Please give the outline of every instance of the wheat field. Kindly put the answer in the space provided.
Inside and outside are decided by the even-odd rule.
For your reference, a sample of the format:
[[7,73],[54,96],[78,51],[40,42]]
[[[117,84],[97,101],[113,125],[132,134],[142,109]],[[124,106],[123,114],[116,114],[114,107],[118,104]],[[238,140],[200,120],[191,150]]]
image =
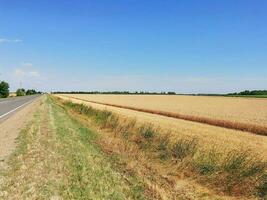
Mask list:
[[[67,95],[55,95],[66,100],[70,100],[75,103],[80,103],[88,105],[101,110],[105,109],[117,113],[126,118],[132,118],[136,119],[140,123],[149,123],[171,132],[173,133],[173,137],[178,136],[183,136],[197,138],[202,142],[203,146],[208,146],[213,145],[217,146],[222,149],[227,148],[227,149],[236,148],[251,149],[255,152],[259,153],[263,157],[267,160],[267,137],[246,132],[224,128],[201,123],[192,122],[187,120],[176,119],[159,115],[121,108],[94,103],[81,100],[72,97],[77,97],[88,100],[97,101],[101,99],[105,99],[105,102],[109,102],[108,97],[110,98],[112,103],[123,102],[123,99],[132,98],[132,96],[116,95]],[[134,98],[138,99],[138,97],[141,99],[152,99],[156,97],[160,99],[168,98],[173,99],[175,96],[134,96]],[[257,113],[251,107],[249,112],[254,113],[254,119],[257,119]],[[160,107],[160,104],[151,103],[145,102],[149,106],[155,106]],[[237,116],[233,109],[231,113],[236,116]],[[229,98],[223,98],[219,101],[227,100]],[[140,100],[132,104],[136,105],[138,102],[141,104]],[[257,102],[257,99],[253,100],[250,102]],[[196,104],[194,103],[192,99],[190,104]],[[231,98],[229,100],[235,101],[235,99]],[[238,98],[239,101],[242,101],[243,99]],[[163,101],[162,104],[168,106]],[[151,100],[155,102],[160,100]],[[195,97],[201,99],[203,97]],[[242,114],[239,118],[243,118]],[[118,99],[116,102],[116,98]],[[214,98],[218,100],[218,98]]]
[[186,115],[191,115],[196,116],[207,117],[215,119],[246,123],[254,124],[258,125],[267,126],[267,99],[248,98],[226,97],[218,97],[198,96],[158,95],[106,95],[70,94],[65,94],[66,96],[82,98],[83,99],[96,102],[114,104],[124,106],[128,106],[146,109],[169,112],[174,113],[178,113]]

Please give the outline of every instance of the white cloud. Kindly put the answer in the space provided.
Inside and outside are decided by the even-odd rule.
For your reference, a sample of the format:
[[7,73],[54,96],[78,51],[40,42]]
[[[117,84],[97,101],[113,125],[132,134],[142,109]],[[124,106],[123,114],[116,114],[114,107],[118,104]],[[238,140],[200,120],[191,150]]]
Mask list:
[[24,62],[20,65],[23,67],[17,68],[15,69],[13,74],[14,74],[15,77],[20,79],[29,78],[36,78],[40,77],[40,73],[35,69],[33,68],[33,64],[29,62]]
[[0,38],[0,43],[18,43],[23,41],[19,39],[12,39]]

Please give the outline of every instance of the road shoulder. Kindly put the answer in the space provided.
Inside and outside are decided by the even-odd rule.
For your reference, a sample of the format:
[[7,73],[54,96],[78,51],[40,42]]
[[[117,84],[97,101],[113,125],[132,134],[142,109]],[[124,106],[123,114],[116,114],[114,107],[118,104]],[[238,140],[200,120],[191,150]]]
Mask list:
[[14,150],[16,146],[16,138],[17,138],[19,134],[21,129],[32,119],[34,112],[36,109],[40,104],[40,99],[42,98],[38,98],[31,103],[27,105],[21,109],[15,114],[11,116],[0,124],[0,143],[1,141],[0,150],[0,168],[6,166],[6,161],[9,156]]

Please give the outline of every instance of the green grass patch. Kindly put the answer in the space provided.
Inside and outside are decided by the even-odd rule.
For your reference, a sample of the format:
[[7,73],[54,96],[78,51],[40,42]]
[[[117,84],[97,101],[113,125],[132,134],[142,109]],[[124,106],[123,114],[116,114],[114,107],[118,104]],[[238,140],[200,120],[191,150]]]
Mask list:
[[[81,124],[76,120],[70,118],[65,111],[65,110],[53,104],[53,111],[58,141],[61,141],[62,145],[60,149],[60,153],[64,159],[64,162],[66,166],[66,174],[68,174],[67,183],[69,184],[62,184],[61,195],[63,198],[78,199],[88,199],[89,196],[92,199],[145,199],[143,185],[133,177],[127,177],[130,179],[131,185],[129,185],[124,176],[114,169],[112,163],[117,162],[105,156],[105,155],[96,143],[98,137],[97,133],[94,132]],[[109,112],[98,112],[91,109],[88,109],[83,106],[78,106],[68,103],[69,106],[78,111],[89,116],[94,116],[94,119],[97,124],[105,124],[111,115]]]

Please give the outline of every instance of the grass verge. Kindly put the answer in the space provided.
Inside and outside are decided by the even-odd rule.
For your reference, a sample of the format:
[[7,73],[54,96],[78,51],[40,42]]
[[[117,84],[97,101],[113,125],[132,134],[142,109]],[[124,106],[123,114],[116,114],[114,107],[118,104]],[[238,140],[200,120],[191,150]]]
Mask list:
[[22,131],[18,140],[18,146],[11,158],[9,164],[9,168],[3,174],[5,178],[3,183],[0,187],[0,198],[5,199],[115,199],[146,199],[144,192],[144,188],[141,181],[133,175],[128,175],[115,168],[115,164],[119,162],[118,158],[107,156],[101,149],[97,143],[98,138],[98,134],[70,117],[62,108],[54,104],[51,99],[45,98],[35,116],[35,120]]

